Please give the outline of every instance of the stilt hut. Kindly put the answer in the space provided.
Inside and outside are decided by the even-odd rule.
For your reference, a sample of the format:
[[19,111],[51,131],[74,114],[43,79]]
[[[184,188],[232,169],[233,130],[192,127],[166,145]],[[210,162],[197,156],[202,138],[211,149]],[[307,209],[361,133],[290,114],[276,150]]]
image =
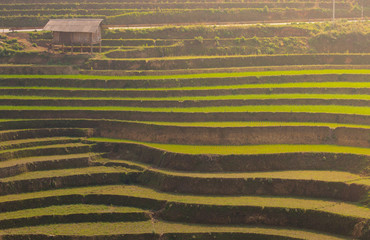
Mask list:
[[58,44],[63,46],[63,52],[64,50],[64,45],[69,45],[72,47],[71,51],[73,54],[73,47],[77,45],[81,46],[81,52],[84,45],[89,45],[93,53],[93,45],[99,44],[99,50],[101,53],[101,33],[102,23],[103,19],[52,19],[45,25],[44,30],[51,31],[53,32],[52,48],[54,49],[54,44]]

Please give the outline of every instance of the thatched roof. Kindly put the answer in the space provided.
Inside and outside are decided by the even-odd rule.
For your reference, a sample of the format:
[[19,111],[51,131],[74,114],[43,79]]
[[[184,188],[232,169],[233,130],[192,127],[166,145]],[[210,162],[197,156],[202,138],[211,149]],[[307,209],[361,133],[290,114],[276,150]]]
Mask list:
[[74,32],[91,33],[96,32],[100,25],[103,20],[104,19],[51,19],[49,21],[44,28],[44,30],[46,30],[58,32]]

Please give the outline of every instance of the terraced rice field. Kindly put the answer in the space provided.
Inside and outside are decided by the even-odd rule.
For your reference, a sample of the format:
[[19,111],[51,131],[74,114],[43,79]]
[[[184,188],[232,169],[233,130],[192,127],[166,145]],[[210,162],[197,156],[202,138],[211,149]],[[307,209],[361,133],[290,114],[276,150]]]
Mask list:
[[35,236],[52,239],[62,235],[68,239],[77,234],[88,239],[189,239],[267,239],[368,239],[370,216],[368,193],[370,188],[369,171],[369,114],[368,69],[344,71],[323,70],[270,72],[200,75],[134,77],[84,76],[2,76],[0,80],[1,87],[0,108],[0,157],[0,209],[1,235],[7,239]]
[[[370,117],[369,22],[343,22],[334,23],[236,26],[173,26],[139,29],[112,29],[104,31],[102,53],[90,55],[51,54],[17,52],[0,60],[26,64],[0,66],[10,74],[0,74],[0,239],[141,239],[145,240],[196,239],[289,239],[330,240],[349,239],[370,240]],[[155,1],[101,1],[47,0],[43,1],[3,0],[0,4],[0,22],[5,27],[16,27],[25,22],[33,27],[42,26],[47,19],[69,16],[103,18],[106,25],[118,25],[214,22],[280,21],[331,18],[332,1]],[[337,17],[359,17],[362,1],[337,1]],[[52,37],[48,32],[25,33],[33,44],[45,47]],[[71,74],[43,74],[53,63],[64,64],[65,59],[79,63],[68,62]],[[364,4],[364,15],[368,14],[369,8]],[[3,37],[4,42],[13,40]]]

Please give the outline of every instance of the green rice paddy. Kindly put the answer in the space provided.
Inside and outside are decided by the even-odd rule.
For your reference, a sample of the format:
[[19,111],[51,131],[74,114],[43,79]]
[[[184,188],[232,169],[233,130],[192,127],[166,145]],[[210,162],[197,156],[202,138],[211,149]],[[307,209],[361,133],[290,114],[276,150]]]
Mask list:
[[228,95],[206,96],[190,96],[168,97],[125,97],[127,98],[119,97],[109,97],[111,98],[103,97],[64,97],[42,96],[29,96],[7,95],[1,95],[0,99],[21,100],[87,100],[92,100],[96,101],[101,100],[101,101],[108,100],[133,101],[198,101],[221,100],[243,100],[266,99],[347,99],[366,100],[370,100],[370,95],[364,94],[310,94],[260,94]]
[[[369,129],[370,125],[351,124],[337,123],[313,122],[269,122],[265,121],[255,122],[230,121],[226,122],[167,122],[145,121],[141,121],[119,120],[111,120],[107,119],[105,120],[83,119],[63,119],[66,121],[77,121],[81,120],[88,121],[97,121],[116,122],[127,123],[136,123],[148,125],[168,126],[197,127],[264,127],[287,126],[308,126],[323,127],[336,128],[340,127],[351,128],[360,128]],[[38,121],[44,121],[46,125],[48,121],[54,121],[54,119],[0,119],[0,122],[4,122],[31,121],[29,122]]]
[[12,149],[13,150],[19,148],[23,148],[40,146],[51,145],[63,144],[76,143],[80,141],[82,139],[78,138],[58,137],[54,137],[56,138],[42,138],[26,139],[22,139],[3,142],[0,142],[0,150],[8,149]]
[[155,125],[166,126],[172,126],[195,127],[264,127],[287,126],[308,126],[323,127],[336,128],[340,127],[353,128],[360,128],[369,129],[370,125],[343,124],[337,123],[330,123],[308,122],[251,122],[241,122],[237,121],[233,122],[232,121],[228,122],[159,122],[137,121],[126,121],[130,122]]
[[47,225],[31,227],[16,228],[12,229],[0,230],[0,235],[11,234],[36,234],[59,235],[66,235],[67,232],[71,235],[86,236],[98,235],[102,236],[107,235],[127,234],[154,233],[158,234],[169,233],[193,233],[194,238],[196,233],[211,233],[224,232],[247,233],[262,234],[284,236],[301,239],[314,240],[349,240],[349,238],[329,235],[312,231],[297,230],[290,228],[280,228],[256,226],[236,226],[214,225],[203,225],[180,223],[172,223],[160,221],[148,221],[144,222],[136,222],[106,223],[102,222],[96,223],[60,224]]
[[233,77],[256,76],[268,76],[291,75],[311,75],[334,74],[370,74],[370,69],[322,69],[318,70],[314,69],[312,70],[304,70],[282,71],[258,71],[248,72],[218,73],[192,74],[171,75],[151,76],[108,76],[86,75],[0,75],[0,78],[26,78],[57,79],[99,79],[104,80],[127,79],[137,80],[144,79],[176,79],[199,78],[210,78]]
[[0,110],[27,111],[33,110],[42,111],[71,111],[75,110],[84,111],[121,111],[150,112],[157,112],[170,113],[174,112],[179,113],[218,113],[225,112],[223,113],[232,112],[295,112],[318,113],[352,114],[361,115],[370,115],[370,107],[356,107],[350,106],[328,105],[254,105],[252,106],[228,106],[206,107],[171,108],[165,108],[161,107],[155,108],[133,107],[97,106],[92,107],[82,106],[8,106],[0,106]]
[[345,203],[340,201],[319,199],[314,199],[295,197],[263,196],[215,196],[191,195],[160,192],[149,188],[132,185],[109,185],[107,186],[98,186],[78,188],[62,189],[45,191],[30,193],[23,193],[12,195],[0,196],[0,202],[9,201],[20,201],[23,199],[30,199],[51,196],[60,196],[76,194],[82,195],[95,194],[125,196],[154,199],[162,201],[186,203],[191,204],[199,204],[223,206],[250,206],[271,207],[311,209],[326,211],[343,215],[370,218],[370,209],[364,207],[353,203]]
[[41,171],[29,172],[25,173],[15,176],[6,178],[2,178],[0,181],[7,182],[11,181],[35,179],[53,177],[59,177],[75,175],[80,175],[84,174],[88,175],[90,174],[105,173],[124,173],[130,171],[132,171],[122,167],[108,167],[98,166],[96,167],[89,167],[81,168],[65,169],[57,170]]
[[26,150],[35,150],[39,149],[54,148],[64,148],[75,147],[79,147],[90,146],[82,143],[67,143],[65,144],[59,144],[43,146],[28,147],[24,148],[13,149],[0,151],[0,153],[9,152],[19,151]]
[[[81,139],[76,137],[75,138],[71,137],[66,137],[60,136],[62,137],[53,137],[39,138],[23,139],[15,140],[11,140],[4,142],[0,142],[0,149],[2,145],[3,146],[19,144],[26,143],[38,142],[42,142],[57,141],[62,140],[60,141],[66,140],[75,141]],[[0,133],[2,132],[1,130]]]
[[21,158],[6,160],[8,161],[0,161],[0,168],[3,168],[18,165],[30,163],[34,163],[44,161],[57,161],[67,159],[81,158],[96,157],[100,157],[100,155],[99,154],[89,153],[84,153],[82,154],[74,154],[62,155],[42,156],[37,156]]
[[5,90],[9,89],[15,89],[22,90],[20,89],[28,90],[26,89],[49,90],[54,90],[83,91],[81,90],[88,91],[170,91],[177,90],[175,91],[184,90],[208,90],[237,89],[245,89],[254,88],[263,89],[286,88],[370,88],[370,82],[339,82],[335,81],[333,82],[321,82],[313,83],[309,82],[295,83],[270,83],[250,84],[228,85],[206,86],[195,86],[193,87],[189,86],[179,87],[157,88],[88,88],[66,87],[52,87],[40,86],[18,87],[13,87],[3,86],[0,88]]
[[113,163],[124,163],[130,166],[136,166],[142,169],[149,169],[153,171],[167,175],[174,176],[190,177],[203,178],[247,178],[253,179],[258,178],[266,178],[273,179],[271,178],[282,179],[289,179],[312,180],[322,181],[345,182],[350,182],[364,180],[368,178],[355,174],[341,171],[311,170],[287,171],[245,172],[228,172],[210,173],[188,172],[184,172],[172,171],[161,169],[153,169],[153,166],[140,163],[133,163],[129,161],[121,160],[107,160],[103,159],[99,161]]
[[270,145],[246,145],[242,146],[208,145],[181,145],[169,144],[151,143],[127,140],[117,139],[95,138],[89,138],[90,141],[99,142],[107,142],[130,143],[144,145],[149,147],[156,148],[169,152],[188,154],[212,154],[227,155],[250,154],[274,154],[283,153],[306,152],[340,153],[348,153],[364,155],[370,155],[370,149],[368,148],[353,147],[332,145],[292,145],[288,144]]
[[113,206],[105,205],[99,205],[77,204],[72,205],[50,206],[49,207],[28,209],[22,210],[17,211],[5,212],[0,213],[0,220],[8,219],[21,218],[25,218],[38,216],[49,215],[60,215],[77,214],[100,213],[110,213],[115,212],[122,213],[143,212],[144,210],[138,208],[130,207]]

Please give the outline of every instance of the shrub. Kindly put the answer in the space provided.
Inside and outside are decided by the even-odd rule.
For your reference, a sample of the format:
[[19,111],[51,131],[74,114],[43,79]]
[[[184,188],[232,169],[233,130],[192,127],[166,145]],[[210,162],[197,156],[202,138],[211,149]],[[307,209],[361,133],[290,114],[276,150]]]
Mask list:
[[250,39],[251,43],[257,46],[261,43],[260,39],[258,37],[254,36],[254,37]]
[[10,46],[13,50],[21,50],[25,48],[21,45],[22,44],[17,43],[15,43]]
[[17,43],[17,39],[8,39],[10,40],[5,40],[5,43],[10,44]]
[[52,37],[52,32],[50,31],[43,31],[41,32],[33,32],[29,33],[30,39],[52,39],[53,35]]
[[0,45],[0,57],[6,57],[14,55],[16,52],[14,50],[6,48],[7,47],[1,47]]
[[194,38],[194,40],[196,43],[203,44],[204,40],[202,36],[198,36]]
[[239,44],[243,43],[247,43],[245,42],[247,41],[245,37],[244,36],[240,38],[235,38],[235,43]]
[[215,45],[218,46],[220,45],[219,41],[220,39],[217,35],[214,39],[215,41]]
[[266,54],[275,54],[275,49],[270,47],[267,47],[265,51]]

